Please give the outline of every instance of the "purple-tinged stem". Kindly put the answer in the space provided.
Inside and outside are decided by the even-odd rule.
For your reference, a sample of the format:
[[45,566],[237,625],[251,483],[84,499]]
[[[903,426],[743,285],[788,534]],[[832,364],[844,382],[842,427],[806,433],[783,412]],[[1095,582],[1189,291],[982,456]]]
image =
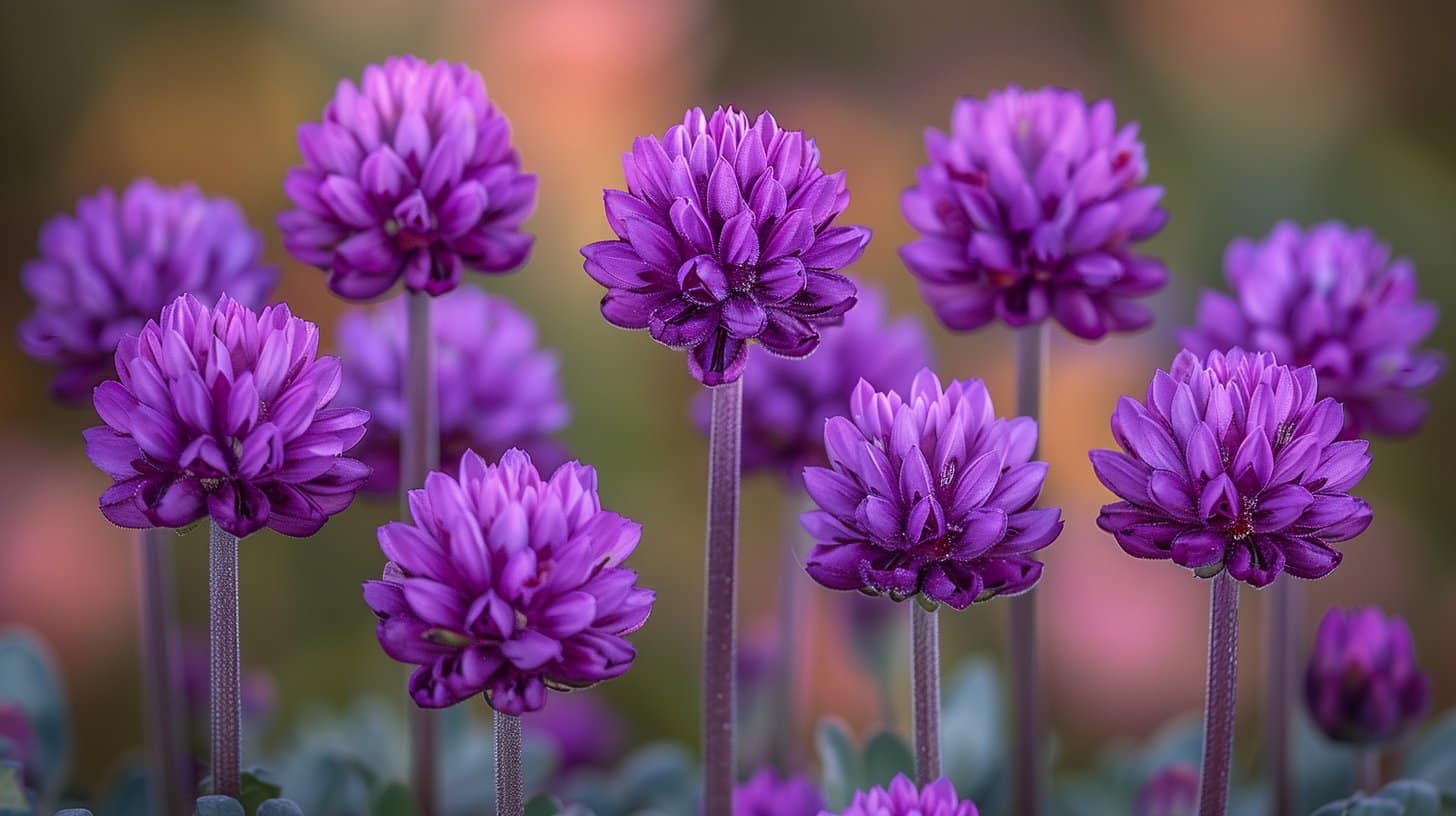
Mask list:
[[192,811],[190,771],[181,738],[180,716],[181,692],[180,664],[177,658],[170,538],[176,534],[167,529],[149,529],[139,533],[137,539],[137,566],[143,682],[147,717],[147,764],[154,806],[165,816],[186,816]]
[[[431,325],[432,300],[428,294],[410,291],[407,295],[407,333],[408,364],[405,374],[407,421],[401,437],[401,475],[399,489],[401,519],[409,519],[408,490],[423,487],[428,472],[439,468],[438,389],[434,376],[435,348]],[[438,737],[434,711],[411,706],[409,710],[411,788],[415,795],[417,816],[436,816],[438,798],[437,747]]]
[[[1015,769],[1013,784],[1013,812],[1021,816],[1040,816],[1043,797],[1042,740],[1042,694],[1038,662],[1036,593],[1033,589],[1009,600],[1009,638],[1015,718],[1014,741]],[[1016,330],[1015,358],[1016,415],[1029,417],[1038,422],[1038,449],[1043,430],[1040,426],[1043,385],[1048,365],[1048,326],[1044,323]]]
[[922,787],[939,779],[941,775],[940,744],[940,713],[938,612],[925,609],[917,599],[912,599],[911,645],[912,663],[912,700],[916,781]]
[[524,788],[522,773],[521,723],[518,717],[493,710],[493,722],[497,816],[523,816],[525,807]]
[[1238,642],[1238,582],[1224,570],[1211,580],[1210,626],[1207,690],[1203,744],[1203,756],[1198,809],[1199,816],[1225,816],[1228,799],[1234,735]]
[[780,570],[777,653],[772,695],[774,708],[771,721],[775,725],[772,736],[771,758],[775,766],[786,771],[798,766],[797,702],[796,665],[799,648],[799,636],[803,611],[803,595],[801,587],[806,577],[795,546],[803,534],[799,519],[806,498],[798,491],[786,499],[785,537],[782,547],[782,563]]
[[214,794],[240,798],[240,781],[241,727],[239,589],[239,546],[237,537],[225,531],[213,521],[210,528],[209,565],[210,619],[209,623],[210,651],[211,768]]
[[1294,807],[1291,779],[1293,758],[1290,738],[1295,684],[1299,598],[1299,587],[1295,579],[1285,573],[1277,579],[1270,592],[1268,698],[1266,716],[1268,723],[1268,750],[1272,811],[1273,816],[1292,816]]
[[735,781],[736,607],[736,558],[739,502],[742,384],[740,380],[712,388],[708,500],[707,504],[705,636],[703,679],[704,816],[732,816],[732,794]]
[[1355,760],[1357,764],[1358,782],[1358,790],[1368,795],[1373,795],[1380,789],[1382,782],[1381,749],[1375,746],[1357,749]]

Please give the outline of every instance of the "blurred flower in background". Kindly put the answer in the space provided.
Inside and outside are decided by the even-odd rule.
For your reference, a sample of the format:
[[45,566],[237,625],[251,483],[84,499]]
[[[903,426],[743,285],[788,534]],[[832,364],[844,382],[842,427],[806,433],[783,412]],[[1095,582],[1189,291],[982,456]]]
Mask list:
[[[435,343],[435,380],[438,390],[441,461],[450,473],[468,448],[493,461],[515,446],[528,451],[540,467],[550,470],[565,460],[565,448],[549,439],[566,425],[571,412],[563,399],[557,354],[539,347],[533,320],[504,297],[486,294],[468,285],[435,300],[431,324]],[[354,454],[373,469],[365,489],[376,494],[392,493],[398,489],[401,427],[405,424],[404,384],[407,355],[407,331],[404,295],[372,307],[351,309],[339,321],[337,344],[342,353],[343,377],[334,405],[367,409],[371,417],[364,436]]]
[[1192,816],[1196,812],[1199,789],[1199,770],[1190,764],[1175,763],[1158,771],[1145,782],[1136,799],[1133,816]]
[[818,816],[824,809],[824,800],[817,788],[805,777],[794,775],[782,775],[772,768],[765,767],[758,770],[745,782],[738,785],[733,794],[733,816]]
[[1413,638],[1403,618],[1386,615],[1375,606],[1351,610],[1333,608],[1322,617],[1306,670],[1304,691],[1309,713],[1320,730],[1332,740],[1361,746],[1390,742],[1407,733],[1428,709],[1431,690],[1429,678],[1416,664]]

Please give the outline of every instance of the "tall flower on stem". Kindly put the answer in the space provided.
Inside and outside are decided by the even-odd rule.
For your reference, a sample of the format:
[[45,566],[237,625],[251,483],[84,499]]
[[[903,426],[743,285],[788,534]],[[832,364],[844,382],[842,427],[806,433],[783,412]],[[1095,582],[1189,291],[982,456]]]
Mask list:
[[930,783],[923,783],[918,787],[903,775],[897,775],[887,788],[876,787],[866,791],[857,791],[848,806],[837,815],[826,812],[820,816],[978,816],[979,811],[973,801],[959,798],[952,783],[948,779],[942,778]]
[[[1418,347],[1436,325],[1438,313],[1434,303],[1418,300],[1415,270],[1407,259],[1393,259],[1391,251],[1370,232],[1330,221],[1307,229],[1282,221],[1263,240],[1236,239],[1225,252],[1225,274],[1233,296],[1205,291],[1199,303],[1196,325],[1182,332],[1183,344],[1196,353],[1239,346],[1269,351],[1288,364],[1310,365],[1316,370],[1321,396],[1333,397],[1346,406],[1342,438],[1370,435],[1406,436],[1418,430],[1429,408],[1419,393],[1441,375],[1446,363],[1441,352]],[[1272,669],[1269,704],[1271,776],[1277,816],[1293,813],[1289,732],[1295,683],[1295,639],[1301,615],[1294,582],[1286,580],[1275,584],[1270,636]]]
[[340,369],[337,358],[317,356],[318,332],[314,325],[293,316],[284,304],[255,313],[225,295],[211,308],[187,294],[169,305],[137,335],[123,337],[116,352],[116,379],[97,386],[93,403],[104,424],[85,431],[88,456],[115,482],[100,498],[101,511],[115,524],[135,529],[182,527],[206,517],[211,519],[210,563],[212,767],[215,793],[238,797],[241,738],[238,621],[238,540],[266,527],[289,536],[310,537],[334,514],[346,508],[369,473],[365,464],[342,455],[361,439],[368,416],[363,410],[327,407],[339,387]]
[[1171,560],[1212,580],[1208,690],[1199,812],[1205,816],[1225,813],[1232,748],[1237,644],[1238,582],[1265,588],[1283,573],[1314,580],[1330,573],[1343,557],[1332,545],[1355,537],[1371,523],[1370,505],[1348,493],[1369,469],[1366,441],[1336,441],[1343,425],[1342,407],[1331,398],[1318,399],[1315,370],[1278,365],[1270,354],[1235,351],[1211,352],[1205,361],[1185,349],[1167,371],[1157,371],[1142,402],[1123,396],[1112,417],[1112,432],[1122,451],[1093,450],[1089,455],[1099,480],[1122,500],[1103,507],[1098,522],[1130,556]]
[[[38,361],[58,367],[51,393],[65,403],[81,402],[107,373],[121,337],[138,331],[178,296],[188,292],[210,302],[225,292],[251,308],[261,307],[276,283],[277,270],[262,263],[262,237],[248,225],[240,208],[230,199],[207,197],[190,183],[167,189],[148,179],[138,179],[119,194],[108,187],[79,201],[74,215],[59,215],[47,222],[40,232],[40,256],[24,265],[21,282],[36,302],[36,312],[19,326],[21,347]],[[138,535],[138,580],[148,731],[148,765],[152,783],[171,814],[192,809],[185,754],[175,703],[181,697],[173,667],[176,633],[172,599],[170,547],[165,534],[144,532]]]
[[804,526],[817,543],[805,567],[812,578],[830,589],[859,591],[896,600],[915,599],[912,630],[916,764],[921,785],[939,777],[939,667],[937,607],[943,603],[958,611],[999,595],[1014,595],[1029,590],[1041,576],[1042,564],[1031,555],[1052,543],[1063,527],[1058,508],[1035,508],[1047,470],[1046,463],[1031,461],[1037,434],[1036,422],[1028,418],[998,419],[983,381],[954,381],[946,389],[928,368],[916,375],[907,399],[896,392],[880,393],[863,380],[853,392],[849,417],[832,417],[824,427],[829,467],[807,467],[804,484],[819,509],[803,515]]
[[707,816],[730,816],[734,773],[733,726],[736,558],[743,374],[750,340],[779,356],[805,357],[820,344],[822,329],[838,324],[855,302],[855,285],[838,271],[860,257],[871,233],[861,226],[833,226],[849,202],[843,172],[828,175],[820,168],[818,147],[801,132],[784,130],[767,111],[754,120],[738,110],[721,108],[709,115],[695,108],[662,136],[639,137],[622,161],[628,189],[604,191],[605,213],[616,238],[584,246],[585,272],[607,289],[600,308],[607,321],[622,328],[647,329],[659,343],[687,350],[689,371],[711,391],[704,684],[705,803]]
[[411,521],[389,523],[378,530],[379,545],[389,560],[382,580],[364,582],[364,599],[377,616],[380,647],[393,659],[416,666],[409,680],[409,694],[418,707],[442,709],[481,694],[495,713],[498,812],[518,816],[524,807],[520,755],[520,715],[544,707],[548,690],[571,691],[622,675],[630,668],[636,652],[625,637],[641,627],[649,617],[655,593],[636,585],[636,573],[622,565],[640,540],[641,526],[601,507],[595,470],[571,461],[543,479],[527,454],[513,448],[495,465],[469,450],[460,459],[458,478],[433,471],[422,488],[410,492]]
[[[1092,340],[1149,326],[1153,314],[1137,301],[1161,289],[1167,278],[1162,262],[1138,253],[1136,245],[1157,233],[1166,221],[1161,188],[1145,184],[1147,166],[1136,122],[1119,126],[1110,100],[1087,103],[1079,92],[1056,88],[1028,91],[1012,86],[981,99],[961,98],[953,108],[949,133],[928,129],[924,142],[930,162],[917,172],[917,184],[904,193],[900,209],[920,238],[901,248],[902,261],[917,279],[927,304],[950,330],[971,331],[996,320],[1016,329],[1017,413],[1038,420],[1047,361],[1047,319],[1054,319],[1076,337]],[[1014,811],[1031,816],[1041,812],[1041,695],[1036,660],[1035,593],[1012,601],[1010,623],[1017,724]]]
[[1331,609],[1322,617],[1304,677],[1304,700],[1313,721],[1329,739],[1351,746],[1360,756],[1357,777],[1360,789],[1369,794],[1380,788],[1380,765],[1381,749],[1406,734],[1425,713],[1430,703],[1430,679],[1416,664],[1413,638],[1405,621],[1398,616],[1386,616],[1376,607],[1357,609]]
[[[776,761],[788,765],[795,740],[792,667],[798,644],[802,557],[793,544],[804,535],[797,520],[802,508],[802,473],[804,466],[826,464],[823,429],[829,417],[849,414],[849,396],[861,378],[881,390],[907,391],[914,375],[931,363],[930,340],[919,323],[909,317],[889,320],[883,291],[860,285],[857,306],[845,315],[842,329],[825,335],[818,350],[808,358],[796,359],[751,352],[755,364],[744,372],[742,465],[745,472],[767,471],[781,477],[792,491],[785,503],[792,517],[784,544],[778,615],[779,630],[775,700],[780,709],[773,714]],[[710,429],[712,394],[702,392],[694,402],[694,418],[705,435]]]
[[[439,419],[430,298],[456,290],[466,268],[489,274],[507,273],[526,262],[534,239],[520,228],[535,206],[537,178],[522,172],[507,120],[489,99],[482,77],[464,64],[399,56],[365,68],[360,84],[342,79],[320,122],[300,125],[297,141],[305,163],[289,171],[283,187],[296,208],[278,216],[285,246],[298,259],[327,271],[329,288],[344,299],[365,300],[381,296],[401,280],[407,292],[407,359],[399,486],[402,515],[408,512],[404,491],[419,486],[440,461]],[[411,718],[411,777],[420,816],[436,816],[436,729],[427,712],[416,711]]]

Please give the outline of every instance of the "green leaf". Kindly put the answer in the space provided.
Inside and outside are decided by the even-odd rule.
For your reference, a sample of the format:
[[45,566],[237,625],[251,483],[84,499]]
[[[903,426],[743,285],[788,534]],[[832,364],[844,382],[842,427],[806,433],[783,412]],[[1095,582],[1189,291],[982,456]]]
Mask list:
[[1439,790],[1429,783],[1419,780],[1398,780],[1385,786],[1376,795],[1379,799],[1396,802],[1401,805],[1404,816],[1438,816],[1441,808],[1441,796]]
[[0,816],[30,816],[34,813],[31,798],[24,787],[20,767],[16,762],[0,761]]
[[848,805],[854,792],[860,788],[865,772],[864,761],[842,723],[831,719],[821,723],[816,734],[816,742],[821,768],[821,790],[830,810],[840,810]]
[[200,797],[196,800],[194,816],[245,816],[243,805],[237,800],[230,797],[218,795],[209,795]]
[[406,786],[399,782],[393,782],[384,786],[375,797],[372,808],[372,816],[415,816],[416,811],[412,794]]
[[65,774],[70,756],[71,725],[69,712],[53,657],[38,636],[23,630],[13,628],[0,632],[0,701],[11,703],[24,711],[37,738],[37,759],[32,770],[38,774],[42,792],[54,792]]
[[247,813],[255,813],[262,803],[270,799],[278,798],[282,791],[270,773],[262,769],[255,768],[242,771],[241,782],[241,795],[240,800]]
[[887,786],[898,775],[903,774],[913,779],[915,761],[913,751],[901,737],[889,731],[885,731],[874,735],[866,744],[863,753],[864,776],[860,783],[867,786]]
[[1406,778],[1419,779],[1429,782],[1448,794],[1456,795],[1456,710],[1445,715],[1427,731],[1408,753],[1404,762],[1402,775]]
[[524,809],[524,816],[556,816],[563,808],[562,803],[554,797],[547,794],[538,794],[527,802]]

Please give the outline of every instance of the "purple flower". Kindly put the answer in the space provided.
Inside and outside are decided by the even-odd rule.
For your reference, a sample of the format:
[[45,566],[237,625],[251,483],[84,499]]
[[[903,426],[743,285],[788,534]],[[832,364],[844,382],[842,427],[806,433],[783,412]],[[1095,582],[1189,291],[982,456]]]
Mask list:
[[1266,350],[1290,365],[1312,365],[1318,376],[1320,395],[1340,400],[1345,409],[1343,439],[1352,439],[1364,433],[1407,436],[1420,428],[1429,407],[1417,394],[1441,375],[1446,363],[1439,351],[1417,348],[1437,324],[1438,310],[1434,303],[1417,300],[1415,269],[1407,259],[1391,259],[1390,249],[1369,232],[1330,222],[1304,230],[1290,222],[1280,222],[1263,241],[1235,240],[1225,254],[1225,273],[1234,297],[1206,291],[1199,302],[1196,326],[1181,333],[1184,345],[1199,355],[1236,346]]
[[818,789],[805,777],[794,775],[781,776],[772,768],[764,767],[735,789],[733,795],[733,816],[818,816],[824,808],[824,801]]
[[1029,461],[1038,436],[1034,419],[998,419],[982,380],[954,381],[946,390],[928,368],[915,376],[908,401],[895,392],[879,393],[862,380],[851,397],[850,417],[835,417],[826,422],[824,436],[830,467],[809,467],[804,471],[805,487],[819,509],[802,515],[803,524],[817,543],[805,564],[810,576],[827,588],[888,595],[898,601],[915,595],[962,610],[973,602],[1029,590],[1040,577],[1043,565],[1030,555],[1050,544],[1063,529],[1058,508],[1034,509],[1047,470],[1046,463]]
[[876,787],[868,791],[859,791],[855,793],[849,806],[838,814],[823,813],[822,816],[978,816],[978,809],[972,801],[958,799],[953,783],[944,778],[929,784],[920,790],[903,774],[898,774],[887,789]]
[[227,198],[207,198],[193,185],[164,189],[148,178],[133,181],[119,197],[110,187],[79,200],[75,215],[58,215],[45,224],[39,236],[40,257],[24,265],[21,282],[36,302],[36,311],[19,326],[20,345],[29,356],[60,369],[51,385],[54,396],[68,402],[80,402],[105,375],[121,337],[135,333],[178,296],[189,292],[209,303],[225,292],[249,308],[260,308],[276,284],[277,270],[262,263],[262,237],[248,225],[240,208]]
[[535,207],[537,178],[521,171],[519,157],[510,142],[510,126],[488,97],[482,77],[466,65],[401,56],[365,68],[360,86],[342,79],[320,122],[299,127],[298,142],[305,163],[289,171],[283,187],[296,208],[278,217],[285,247],[299,260],[329,272],[329,288],[346,299],[369,299],[382,294],[402,278],[408,290],[439,295],[458,287],[464,266],[485,273],[507,272],[526,262],[534,239],[519,228]]
[[107,380],[95,389],[94,405],[104,424],[85,431],[88,456],[115,481],[100,497],[101,511],[115,524],[129,528],[182,527],[209,515],[223,530],[242,538],[266,526],[289,536],[312,536],[331,515],[348,507],[369,469],[357,460],[343,456],[363,435],[368,412],[347,408],[326,408],[340,385],[338,358],[317,356],[318,332],[315,325],[293,316],[285,304],[267,307],[259,315],[225,295],[210,309],[191,295],[182,295],[136,335],[122,337],[116,352],[117,380]]
[[[773,470],[794,481],[806,466],[826,464],[823,442],[823,423],[832,416],[848,414],[850,393],[861,378],[880,389],[902,391],[908,388],[915,373],[931,363],[930,339],[916,321],[908,317],[887,321],[884,295],[879,289],[860,286],[857,306],[845,315],[842,328],[825,336],[818,350],[805,360],[758,354],[754,366],[745,372],[742,414],[742,470]],[[706,435],[710,418],[711,394],[700,393],[694,403],[694,420]]]
[[1311,367],[1293,369],[1276,363],[1271,354],[1234,351],[1209,353],[1206,363],[1189,351],[1180,352],[1168,372],[1157,371],[1142,402],[1122,396],[1112,418],[1112,433],[1124,452],[1094,450],[1089,455],[1100,482],[1124,500],[1103,506],[1097,525],[1114,536],[1128,554],[1142,558],[1168,558],[1209,578],[1226,567],[1233,577],[1258,588],[1270,584],[1281,571],[1308,580],[1323,577],[1338,565],[1343,555],[1329,546],[1361,534],[1372,520],[1368,503],[1347,493],[1366,473],[1370,462],[1365,441],[1336,441],[1343,423],[1341,405],[1331,398],[1316,401],[1316,374]]
[[710,116],[695,108],[662,136],[639,137],[622,160],[628,191],[605,190],[606,218],[619,239],[584,246],[585,271],[608,290],[600,309],[611,324],[628,329],[648,329],[654,339],[670,347],[688,349],[689,370],[706,386],[736,381],[745,367],[748,341],[755,340],[775,355],[803,358],[819,344],[821,327],[835,324],[855,303],[855,285],[837,271],[859,259],[871,235],[863,226],[832,226],[849,202],[843,171],[830,175],[820,169],[818,147],[800,131],[784,131],[766,111],[751,124],[747,115],[732,108],[719,108]]
[[556,758],[555,773],[560,776],[585,767],[607,767],[618,759],[625,743],[625,725],[621,716],[594,694],[580,692],[559,696],[552,705],[541,709],[522,720],[525,737],[540,736],[552,746]]
[[[563,450],[548,439],[568,422],[569,410],[562,397],[556,354],[539,348],[532,320],[503,297],[489,295],[468,286],[434,300],[432,330],[434,338],[442,460],[453,464],[467,448],[496,459],[512,446],[529,449],[538,460],[564,461]],[[369,429],[355,454],[374,469],[365,490],[383,493],[397,490],[399,475],[400,433],[407,420],[403,396],[407,351],[406,310],[403,296],[374,307],[351,310],[339,322],[339,347],[349,350],[343,361],[343,380],[335,403],[366,408],[371,414]]]
[[1397,739],[1411,728],[1429,708],[1430,680],[1416,665],[1412,635],[1404,620],[1397,616],[1386,616],[1376,607],[1351,610],[1331,609],[1322,617],[1305,675],[1305,699],[1314,722],[1331,740],[1360,745],[1384,743]]
[[1196,812],[1199,789],[1199,771],[1188,763],[1174,763],[1164,767],[1148,779],[1138,793],[1133,812],[1134,816],[1193,816]]
[[1138,330],[1152,323],[1152,313],[1136,301],[1162,288],[1168,278],[1162,262],[1135,253],[1134,245],[1156,234],[1167,220],[1160,187],[1144,185],[1147,167],[1136,122],[1118,127],[1112,102],[1104,100],[1088,105],[1079,92],[1054,88],[1028,92],[1013,86],[982,99],[961,98],[954,106],[950,134],[928,129],[924,142],[931,161],[917,172],[917,185],[902,195],[902,214],[922,237],[900,249],[903,262],[919,280],[923,296],[946,327],[967,332],[998,318],[1013,327],[1039,323],[1050,315],[1078,338],[1097,339],[1109,332]]
[[461,457],[458,479],[436,471],[427,476],[425,487],[408,494],[413,524],[394,522],[379,528],[379,545],[390,560],[383,580],[364,582],[364,597],[379,619],[377,634],[383,650],[397,661],[418,665],[409,682],[410,695],[421,708],[444,708],[481,693],[494,709],[514,716],[543,707],[547,688],[566,690],[587,687],[626,673],[636,655],[625,636],[642,627],[652,608],[654,592],[636,586],[636,572],[621,566],[640,540],[640,524],[601,508],[595,470],[574,461],[563,465],[544,481],[526,453],[512,449],[494,466],[470,450]]

